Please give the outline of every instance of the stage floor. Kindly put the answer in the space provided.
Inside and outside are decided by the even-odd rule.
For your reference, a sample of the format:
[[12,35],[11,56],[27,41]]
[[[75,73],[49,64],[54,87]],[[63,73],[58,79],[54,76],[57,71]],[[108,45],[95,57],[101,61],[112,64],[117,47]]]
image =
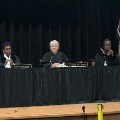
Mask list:
[[[96,115],[97,117],[97,104],[101,104],[99,103],[85,103],[83,104],[75,104],[59,105],[44,106],[40,106],[24,107],[7,108],[0,108],[0,119],[26,119],[30,118],[28,119],[37,118],[44,118],[65,117],[72,116],[70,117],[75,116],[73,117],[77,116],[81,116],[83,115],[82,106],[85,106],[85,109],[86,115],[91,115],[89,116]],[[116,114],[120,113],[120,102],[109,102],[105,103],[102,103],[104,107],[103,112],[105,114]]]

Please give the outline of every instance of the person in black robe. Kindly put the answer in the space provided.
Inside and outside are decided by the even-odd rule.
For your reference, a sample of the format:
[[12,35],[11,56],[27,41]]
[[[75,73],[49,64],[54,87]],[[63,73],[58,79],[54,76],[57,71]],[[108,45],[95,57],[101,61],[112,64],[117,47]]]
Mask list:
[[4,66],[6,68],[10,68],[13,66],[11,65],[20,64],[21,63],[19,57],[13,54],[12,53],[12,47],[11,43],[7,42],[6,41],[3,45],[2,43],[2,54],[0,56],[0,66]]
[[105,63],[106,61],[107,66],[114,66],[119,65],[119,57],[116,55],[114,55],[113,50],[111,48],[111,41],[109,39],[105,39],[103,45],[103,49],[102,47],[96,55],[95,58],[95,65],[98,66],[106,66],[104,65]]
[[41,63],[43,66],[44,67],[61,67],[64,63],[64,65],[68,65],[69,58],[68,60],[67,56],[63,53],[58,51],[59,49],[59,45],[58,41],[54,40],[50,42],[50,52],[47,52],[43,57]]

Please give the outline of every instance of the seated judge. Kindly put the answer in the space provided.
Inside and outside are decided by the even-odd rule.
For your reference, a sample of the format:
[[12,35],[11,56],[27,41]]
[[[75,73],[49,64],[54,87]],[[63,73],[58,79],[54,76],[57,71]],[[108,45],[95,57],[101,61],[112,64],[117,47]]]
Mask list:
[[64,64],[63,63],[67,64],[69,60],[68,60],[67,56],[63,53],[58,51],[59,49],[59,42],[56,40],[52,40],[49,45],[50,48],[50,52],[48,52],[43,56],[41,64],[43,64],[43,67],[60,67]]
[[114,66],[119,65],[119,60],[118,56],[116,56],[111,48],[111,41],[109,39],[105,39],[103,43],[103,46],[96,55],[95,58],[95,65],[98,66],[105,66],[106,63],[107,65],[108,66]]
[[17,56],[13,54],[12,53],[12,47],[11,43],[7,42],[6,41],[3,45],[2,43],[2,53],[0,57],[0,64],[2,64],[6,67],[4,68],[10,68],[13,66],[11,65],[20,64],[21,63],[18,56]]

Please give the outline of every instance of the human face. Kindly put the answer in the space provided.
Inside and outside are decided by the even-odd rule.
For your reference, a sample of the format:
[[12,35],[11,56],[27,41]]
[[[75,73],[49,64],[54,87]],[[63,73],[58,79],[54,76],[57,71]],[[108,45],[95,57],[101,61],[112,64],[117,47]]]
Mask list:
[[3,48],[3,53],[7,55],[8,57],[12,52],[11,48],[8,44],[8,46],[5,46],[4,50]]
[[104,43],[104,47],[103,45],[105,51],[109,51],[111,48],[111,42],[109,41],[105,41]]
[[50,49],[53,54],[56,54],[59,48],[58,44],[57,43],[53,43],[50,45]]

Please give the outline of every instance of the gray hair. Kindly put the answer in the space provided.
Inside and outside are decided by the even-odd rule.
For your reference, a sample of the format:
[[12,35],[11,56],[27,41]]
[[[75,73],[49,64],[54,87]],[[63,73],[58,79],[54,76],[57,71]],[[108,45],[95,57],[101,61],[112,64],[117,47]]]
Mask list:
[[52,40],[49,45],[50,47],[52,43],[53,45],[55,42],[58,46],[59,48],[59,42],[56,40]]

